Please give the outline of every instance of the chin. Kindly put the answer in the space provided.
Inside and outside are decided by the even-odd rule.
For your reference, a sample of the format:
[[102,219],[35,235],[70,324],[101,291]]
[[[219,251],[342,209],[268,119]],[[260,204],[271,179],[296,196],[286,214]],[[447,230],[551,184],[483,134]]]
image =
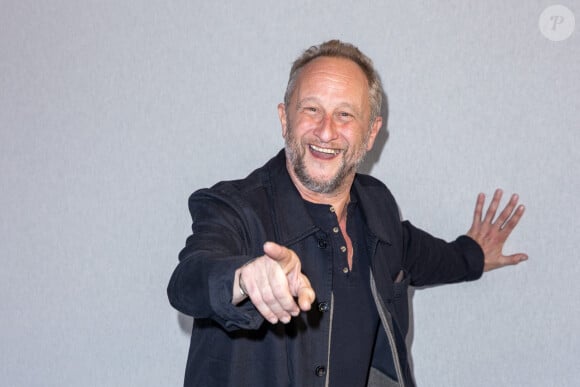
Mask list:
[[331,175],[323,174],[313,174],[303,170],[301,171],[296,171],[299,179],[304,186],[311,191],[322,194],[326,194],[335,192],[342,184],[344,181],[344,177],[340,173],[336,173]]

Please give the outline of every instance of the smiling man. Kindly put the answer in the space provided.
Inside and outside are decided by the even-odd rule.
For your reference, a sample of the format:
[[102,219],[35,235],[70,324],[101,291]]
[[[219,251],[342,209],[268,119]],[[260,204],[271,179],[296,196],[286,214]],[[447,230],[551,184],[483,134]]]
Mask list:
[[362,162],[367,151],[371,149],[377,134],[382,124],[382,118],[378,114],[381,110],[371,112],[371,104],[366,76],[358,65],[349,59],[332,57],[318,57],[304,67],[296,77],[295,88],[290,90],[284,104],[279,104],[278,109],[286,145],[288,169],[295,184],[303,195],[309,195],[313,193],[317,195],[340,194],[347,197],[357,168]]
[[371,61],[354,46],[334,40],[309,48],[293,64],[283,104],[277,108],[286,145],[283,151],[244,179],[218,183],[214,187],[197,191],[190,197],[189,206],[192,217],[192,235],[188,238],[168,287],[169,300],[177,310],[194,317],[194,321],[184,386],[349,386],[414,386],[404,341],[408,330],[408,287],[467,281],[479,278],[484,271],[518,263],[528,258],[525,254],[503,255],[501,248],[525,211],[514,194],[496,218],[502,191],[497,190],[483,218],[484,195],[477,198],[471,229],[466,234],[449,243],[436,238],[400,219],[396,203],[384,183],[356,171],[372,146],[381,127],[382,86]]

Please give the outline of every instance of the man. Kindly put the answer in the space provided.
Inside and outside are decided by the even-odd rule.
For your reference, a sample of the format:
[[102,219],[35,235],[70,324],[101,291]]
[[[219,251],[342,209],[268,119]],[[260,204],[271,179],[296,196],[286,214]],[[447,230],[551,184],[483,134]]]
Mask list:
[[179,257],[180,261],[169,283],[168,293],[171,304],[180,311],[195,317],[185,379],[185,386],[414,386],[404,341],[408,328],[408,285],[420,286],[478,279],[484,271],[521,262],[528,257],[524,254],[503,256],[501,247],[525,211],[515,194],[495,219],[502,192],[497,190],[483,219],[484,195],[478,195],[472,226],[467,234],[450,243],[435,238],[406,222],[401,222],[396,204],[387,188],[375,178],[355,173],[372,146],[382,125],[381,108],[382,86],[370,60],[354,46],[337,41],[329,41],[306,51],[292,66],[284,102],[277,107],[286,149],[245,179],[221,183],[193,194],[189,202],[193,231]]

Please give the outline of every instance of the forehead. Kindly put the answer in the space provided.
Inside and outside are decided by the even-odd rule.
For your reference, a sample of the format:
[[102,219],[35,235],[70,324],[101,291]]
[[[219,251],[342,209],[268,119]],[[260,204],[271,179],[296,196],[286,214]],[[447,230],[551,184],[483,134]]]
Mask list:
[[300,94],[315,92],[325,94],[350,94],[355,98],[368,95],[369,89],[368,81],[364,73],[357,63],[345,58],[327,57],[319,57],[306,64],[302,69],[297,80],[297,90]]

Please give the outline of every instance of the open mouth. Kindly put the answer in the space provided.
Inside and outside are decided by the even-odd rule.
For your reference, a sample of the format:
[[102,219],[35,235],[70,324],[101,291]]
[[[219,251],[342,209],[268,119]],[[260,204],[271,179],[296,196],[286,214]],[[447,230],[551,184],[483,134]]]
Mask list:
[[340,149],[326,148],[321,147],[310,144],[309,147],[313,152],[321,154],[328,156],[333,156],[338,155],[341,151]]

